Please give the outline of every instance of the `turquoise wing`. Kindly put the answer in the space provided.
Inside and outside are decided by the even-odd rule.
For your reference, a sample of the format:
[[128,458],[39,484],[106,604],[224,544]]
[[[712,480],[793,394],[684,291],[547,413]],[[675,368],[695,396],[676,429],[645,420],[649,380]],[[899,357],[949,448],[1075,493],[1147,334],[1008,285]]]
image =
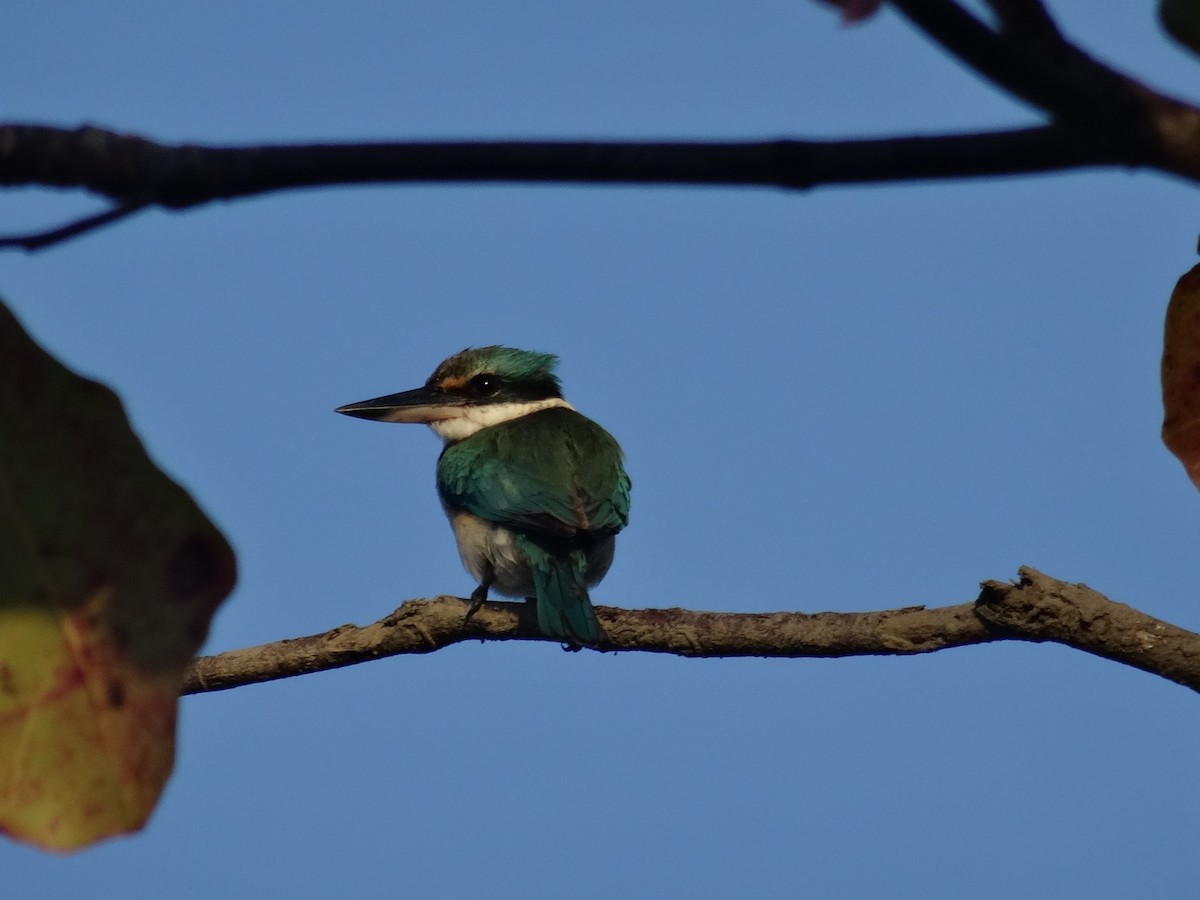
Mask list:
[[619,445],[603,428],[571,409],[551,408],[481,430],[469,438],[446,447],[438,463],[438,492],[446,504],[513,528],[569,538],[580,532],[615,533],[627,525],[630,505],[630,481],[624,469]]

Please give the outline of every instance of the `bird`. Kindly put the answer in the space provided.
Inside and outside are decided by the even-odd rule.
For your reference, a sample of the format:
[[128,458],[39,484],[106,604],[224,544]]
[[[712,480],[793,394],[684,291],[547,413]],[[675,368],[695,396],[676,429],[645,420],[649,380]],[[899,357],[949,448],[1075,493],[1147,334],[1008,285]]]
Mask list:
[[618,442],[602,427],[576,410],[563,396],[555,355],[500,345],[468,348],[441,362],[422,387],[337,407],[337,413],[375,421],[425,424],[445,442],[435,469],[437,492],[456,539],[463,566],[477,582],[467,619],[487,600],[490,591],[534,600],[539,630],[570,649],[601,644],[604,636],[587,592],[607,574],[614,557],[615,537],[629,521],[631,483]]

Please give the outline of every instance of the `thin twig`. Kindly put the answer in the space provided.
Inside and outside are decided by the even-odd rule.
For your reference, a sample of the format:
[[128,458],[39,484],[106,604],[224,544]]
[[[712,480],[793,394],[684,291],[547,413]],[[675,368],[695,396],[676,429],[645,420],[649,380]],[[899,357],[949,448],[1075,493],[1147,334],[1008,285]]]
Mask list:
[[75,237],[133,215],[147,207],[148,203],[141,202],[117,205],[103,212],[79,219],[46,231],[22,235],[0,236],[0,248],[16,248],[33,251],[64,242]]

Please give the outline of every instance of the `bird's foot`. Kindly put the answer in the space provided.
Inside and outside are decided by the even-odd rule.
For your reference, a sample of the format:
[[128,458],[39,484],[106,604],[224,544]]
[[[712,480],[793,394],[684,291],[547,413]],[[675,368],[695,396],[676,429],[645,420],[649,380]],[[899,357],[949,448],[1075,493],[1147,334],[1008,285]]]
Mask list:
[[480,585],[471,593],[470,598],[471,604],[465,616],[463,624],[466,625],[480,608],[487,599],[489,590],[489,586],[485,583]]

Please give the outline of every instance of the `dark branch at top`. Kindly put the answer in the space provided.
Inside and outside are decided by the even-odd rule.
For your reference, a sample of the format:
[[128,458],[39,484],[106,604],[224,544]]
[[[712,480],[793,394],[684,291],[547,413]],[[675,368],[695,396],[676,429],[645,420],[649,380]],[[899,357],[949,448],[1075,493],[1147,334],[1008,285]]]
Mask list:
[[988,0],[988,4],[999,19],[1003,31],[1017,38],[1062,41],[1063,37],[1057,26],[1040,0]]
[[0,125],[0,185],[81,187],[112,198],[118,208],[47,233],[0,238],[0,245],[36,249],[149,205],[180,208],[286,189],[373,183],[482,182],[755,186],[799,189],[828,185],[1028,173],[1129,162],[1083,140],[1072,130],[1050,126],[989,133],[844,141],[777,140],[758,142],[428,142],[229,147],[171,146],[91,127],[73,130],[36,126]]
[[787,139],[749,142],[512,141],[415,142],[217,147],[157,144],[146,139],[90,127],[73,130],[12,124],[0,127],[0,185],[82,187],[121,203],[181,208],[275,191],[308,187],[376,183],[449,182],[555,182],[559,183],[748,186],[809,188],[820,185],[1020,173],[1117,162],[1114,156],[1089,148],[1068,130],[1049,126],[988,133],[859,140],[810,141]]
[[141,137],[93,128],[70,129],[14,124],[0,127],[0,186],[80,187],[110,199],[113,208],[47,232],[0,238],[0,245],[36,249],[109,223],[147,206],[183,209],[210,202],[298,188],[372,183],[487,182],[808,187],[827,185],[1021,174],[1087,166],[1149,166],[1200,181],[1200,109],[1157,93],[1093,59],[1065,39],[1038,0],[989,0],[998,25],[992,27],[951,0],[892,0],[902,13],[950,52],[998,86],[1042,110],[1052,121],[1044,126],[979,134],[830,141],[781,140],[730,142],[540,141],[367,143],[224,147],[159,144]]

